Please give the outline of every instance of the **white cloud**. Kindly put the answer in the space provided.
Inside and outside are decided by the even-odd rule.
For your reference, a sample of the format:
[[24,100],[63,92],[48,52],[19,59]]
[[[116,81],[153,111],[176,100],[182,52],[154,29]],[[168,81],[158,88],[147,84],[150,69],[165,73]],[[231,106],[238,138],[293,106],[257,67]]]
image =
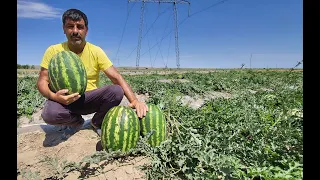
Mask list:
[[40,19],[44,19],[61,18],[62,14],[61,13],[61,9],[52,7],[46,4],[39,2],[23,1],[21,0],[17,1],[17,14],[18,18],[25,18]]

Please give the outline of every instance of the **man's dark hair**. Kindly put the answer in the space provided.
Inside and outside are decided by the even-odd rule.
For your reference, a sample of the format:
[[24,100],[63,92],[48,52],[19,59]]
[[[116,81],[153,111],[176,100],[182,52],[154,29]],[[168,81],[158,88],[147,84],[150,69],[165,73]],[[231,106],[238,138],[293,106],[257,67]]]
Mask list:
[[86,14],[81,11],[77,9],[69,9],[63,13],[62,18],[63,25],[65,25],[66,19],[70,19],[74,21],[78,21],[82,19],[84,20],[85,24],[85,25],[88,29],[88,20]]

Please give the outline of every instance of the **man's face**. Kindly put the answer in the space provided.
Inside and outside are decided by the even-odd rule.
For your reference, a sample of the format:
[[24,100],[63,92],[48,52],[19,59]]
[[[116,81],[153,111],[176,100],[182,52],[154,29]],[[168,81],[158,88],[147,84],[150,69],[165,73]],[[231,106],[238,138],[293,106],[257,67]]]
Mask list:
[[73,45],[79,45],[84,41],[87,34],[88,29],[85,25],[85,23],[83,19],[82,19],[78,21],[74,21],[70,19],[66,19],[65,25],[63,26],[64,32],[65,35],[66,33],[66,36],[69,42]]

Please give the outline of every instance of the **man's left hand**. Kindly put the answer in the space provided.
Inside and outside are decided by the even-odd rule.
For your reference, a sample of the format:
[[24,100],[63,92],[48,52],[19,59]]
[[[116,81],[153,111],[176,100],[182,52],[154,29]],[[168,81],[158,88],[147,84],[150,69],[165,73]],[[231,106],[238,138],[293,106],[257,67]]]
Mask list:
[[133,101],[133,102],[129,104],[129,107],[136,109],[137,114],[139,118],[144,118],[142,117],[146,116],[146,112],[148,111],[148,108],[146,104],[137,100]]

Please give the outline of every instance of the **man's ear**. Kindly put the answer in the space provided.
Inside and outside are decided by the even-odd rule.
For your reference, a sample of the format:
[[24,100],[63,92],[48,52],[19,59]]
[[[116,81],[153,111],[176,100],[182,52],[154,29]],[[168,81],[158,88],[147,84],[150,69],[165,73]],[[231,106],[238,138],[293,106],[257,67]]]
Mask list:
[[64,25],[62,25],[62,28],[65,35],[66,33],[64,27]]

